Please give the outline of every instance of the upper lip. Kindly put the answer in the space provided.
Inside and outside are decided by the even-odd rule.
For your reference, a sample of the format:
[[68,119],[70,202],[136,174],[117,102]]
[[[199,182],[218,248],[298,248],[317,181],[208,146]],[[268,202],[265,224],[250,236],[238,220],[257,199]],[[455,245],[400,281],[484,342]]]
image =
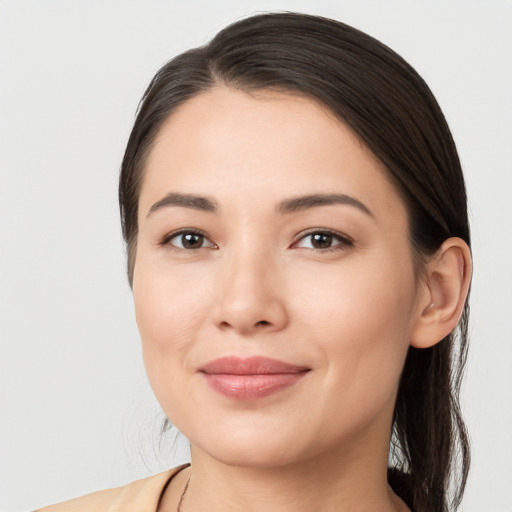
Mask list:
[[200,372],[211,374],[251,375],[299,373],[309,370],[309,368],[303,366],[299,366],[271,358],[259,356],[253,356],[248,358],[244,358],[233,356],[226,356],[211,361],[199,368]]

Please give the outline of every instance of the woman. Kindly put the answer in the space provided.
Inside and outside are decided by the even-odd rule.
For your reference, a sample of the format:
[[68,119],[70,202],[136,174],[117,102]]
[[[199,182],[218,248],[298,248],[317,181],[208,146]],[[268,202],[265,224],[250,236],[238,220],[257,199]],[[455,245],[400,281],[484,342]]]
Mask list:
[[[120,179],[121,217],[128,255],[128,269],[149,381],[167,417],[191,442],[191,465],[42,510],[131,510],[186,511],[215,510],[320,511],[445,511],[456,508],[461,499],[469,463],[468,443],[458,404],[458,390],[466,353],[471,254],[464,183],[456,150],[442,113],[425,83],[399,56],[373,38],[334,20],[285,12],[249,17],[222,30],[207,46],[184,53],[166,64],[156,75],[145,94],[125,152]],[[455,482],[451,501],[448,486]]]

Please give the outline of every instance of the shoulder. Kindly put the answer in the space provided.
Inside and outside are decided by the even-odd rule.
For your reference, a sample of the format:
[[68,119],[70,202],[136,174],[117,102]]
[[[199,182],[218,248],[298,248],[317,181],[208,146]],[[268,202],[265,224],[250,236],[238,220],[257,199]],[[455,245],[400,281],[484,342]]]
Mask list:
[[182,469],[189,465],[183,465],[149,477],[132,482],[124,486],[115,488],[98,491],[84,496],[36,510],[35,512],[130,512],[139,512],[143,510],[150,512],[156,511],[157,505],[163,490],[171,478]]

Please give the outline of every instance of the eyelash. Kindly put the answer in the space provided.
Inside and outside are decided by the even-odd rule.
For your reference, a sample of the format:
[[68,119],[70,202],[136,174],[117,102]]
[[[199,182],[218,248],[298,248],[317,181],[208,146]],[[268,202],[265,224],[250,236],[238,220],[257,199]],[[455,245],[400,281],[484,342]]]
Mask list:
[[[184,228],[177,231],[172,232],[165,236],[159,244],[161,246],[167,246],[175,250],[182,251],[194,252],[200,249],[205,248],[218,248],[218,246],[209,240],[206,234],[199,230],[192,229],[188,229]],[[171,243],[171,240],[180,236],[189,235],[193,235],[204,238],[203,242],[207,241],[212,245],[209,247],[203,247],[188,249],[184,247],[179,247]]]
[[[218,246],[209,240],[208,236],[203,232],[199,230],[185,228],[168,234],[163,239],[159,245],[171,247],[174,250],[190,252],[205,248],[209,248],[218,249]],[[299,234],[291,245],[292,248],[297,247],[300,242],[314,235],[321,235],[330,237],[334,240],[338,240],[338,243],[326,248],[304,247],[302,248],[318,251],[323,253],[327,252],[343,250],[352,247],[354,243],[351,238],[336,231],[327,229],[314,228],[303,233]],[[208,241],[210,246],[191,248],[179,247],[171,243],[174,238],[185,235],[192,235],[202,237],[203,241]]]
[[303,248],[318,251],[323,253],[327,252],[338,251],[346,249],[351,247],[354,245],[354,241],[348,236],[333,230],[317,228],[314,228],[298,235],[297,239],[293,242],[292,247],[297,246],[300,242],[305,240],[305,239],[314,235],[322,235],[332,237],[334,242],[335,239],[339,241],[332,246],[325,248],[305,247]]

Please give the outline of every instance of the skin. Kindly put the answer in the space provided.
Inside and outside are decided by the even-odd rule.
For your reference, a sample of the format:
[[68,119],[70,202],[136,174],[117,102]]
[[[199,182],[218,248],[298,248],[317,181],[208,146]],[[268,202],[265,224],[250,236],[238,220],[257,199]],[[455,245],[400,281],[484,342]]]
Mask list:
[[[220,86],[183,104],[164,124],[148,157],[140,198],[139,231],[133,286],[137,322],[141,335],[144,360],[150,383],[166,415],[191,442],[192,469],[181,472],[166,490],[160,510],[175,510],[187,479],[192,475],[183,510],[310,511],[395,511],[408,509],[387,485],[386,472],[392,415],[400,375],[410,343],[426,346],[441,339],[439,310],[436,322],[428,308],[434,299],[455,309],[444,329],[456,324],[460,301],[439,286],[430,286],[415,276],[406,207],[379,162],[345,125],[318,104],[306,98],[268,91],[250,94]],[[310,369],[306,376],[293,385],[264,398],[250,401],[229,399],[210,388],[198,369],[209,361],[227,355],[243,357],[262,355]],[[320,205],[286,213],[275,211],[284,200],[310,194],[344,194],[361,202],[369,212],[350,204]],[[154,208],[168,193],[195,194],[216,202],[217,213],[176,205]],[[469,258],[458,242],[447,247],[446,268],[463,268]],[[203,233],[197,249],[184,248],[182,235],[172,235],[183,228]],[[324,248],[313,245],[311,233],[336,233]],[[444,276],[443,265],[436,265],[439,276]]]

